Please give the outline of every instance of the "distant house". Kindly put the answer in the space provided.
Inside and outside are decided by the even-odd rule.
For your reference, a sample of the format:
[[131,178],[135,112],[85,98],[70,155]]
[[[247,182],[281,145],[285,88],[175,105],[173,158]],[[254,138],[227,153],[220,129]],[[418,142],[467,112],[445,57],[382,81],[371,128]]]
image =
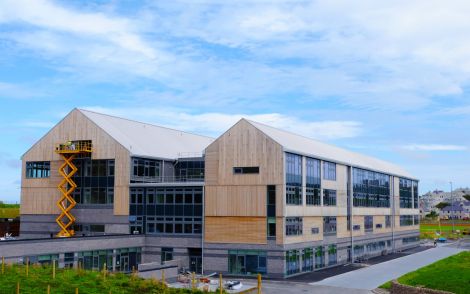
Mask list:
[[452,205],[447,206],[442,209],[440,214],[441,218],[450,219],[466,219],[470,218],[470,201],[465,201],[463,202],[453,202]]

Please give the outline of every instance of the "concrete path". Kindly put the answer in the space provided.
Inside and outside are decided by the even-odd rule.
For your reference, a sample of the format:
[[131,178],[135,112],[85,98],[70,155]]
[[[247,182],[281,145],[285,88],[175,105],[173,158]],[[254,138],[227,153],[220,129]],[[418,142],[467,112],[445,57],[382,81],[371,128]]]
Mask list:
[[328,286],[355,289],[373,290],[384,283],[398,277],[439,260],[463,251],[462,249],[454,248],[447,246],[439,246],[425,251],[377,264],[353,271],[325,279],[319,282],[311,283],[309,285],[320,286]]

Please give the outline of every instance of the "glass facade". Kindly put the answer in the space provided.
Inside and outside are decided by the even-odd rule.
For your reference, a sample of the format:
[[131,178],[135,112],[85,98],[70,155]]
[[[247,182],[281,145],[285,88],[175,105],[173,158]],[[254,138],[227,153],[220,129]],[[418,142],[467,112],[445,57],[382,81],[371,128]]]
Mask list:
[[131,175],[131,182],[140,182],[155,181],[155,179],[159,178],[161,173],[161,169],[162,161],[158,160],[139,158],[132,158]]
[[388,175],[357,168],[353,168],[353,205],[356,207],[390,207],[390,178]]
[[177,181],[204,181],[204,173],[205,163],[202,159],[200,160],[179,160],[175,165],[175,176]]
[[274,185],[268,185],[267,188],[267,236],[270,237],[275,237],[276,235],[276,186]]
[[313,270],[313,257],[314,257],[312,248],[306,248],[302,250],[302,272],[308,272]]
[[323,192],[323,205],[326,206],[336,206],[336,198],[337,200],[336,194],[336,190],[324,189]]
[[302,235],[303,231],[303,219],[300,217],[287,217],[285,218],[286,224],[286,228],[285,226],[286,232],[286,236],[289,236]]
[[318,246],[320,247],[316,247],[315,252],[315,267],[316,269],[323,268],[325,265],[325,256],[324,251],[322,246]]
[[229,273],[234,274],[240,275],[244,275],[265,274],[267,271],[267,255],[265,251],[253,250],[229,250],[228,265]]
[[400,215],[400,226],[413,226],[414,216],[412,215]]
[[320,206],[321,204],[320,194],[321,184],[321,167],[320,169],[321,164],[320,160],[315,159],[306,157],[306,205],[313,205]]
[[202,230],[202,187],[164,187],[160,188],[130,188],[130,229],[131,233],[162,234],[201,234]]
[[78,170],[73,177],[73,181],[77,184],[77,188],[73,191],[72,195],[76,202],[80,204],[113,204],[114,200],[115,162],[113,159],[95,160],[94,161],[87,157],[83,158],[80,158],[73,160]]
[[364,216],[364,226],[365,232],[372,232],[373,230],[373,216]]
[[328,246],[328,264],[329,266],[337,264],[337,246],[332,244]]
[[301,272],[300,271],[300,254],[299,250],[288,250],[290,251],[286,251],[286,275],[290,275]]
[[336,179],[336,163],[325,161],[323,163],[323,179],[327,180],[331,180],[335,181]]
[[46,178],[50,177],[50,162],[48,161],[37,161],[35,162],[26,162],[26,178]]
[[286,163],[285,167],[286,171],[286,204],[295,205],[302,205],[302,156],[290,153],[286,153]]
[[416,181],[412,181],[413,191],[413,208],[418,209],[419,207],[419,201],[418,186],[418,182]]
[[412,198],[412,181],[407,179],[400,178],[399,181],[399,190],[400,204],[400,208],[411,208],[413,207]]
[[335,217],[329,216],[325,216],[327,217],[323,217],[323,234],[326,236],[336,235],[337,229],[337,218]]

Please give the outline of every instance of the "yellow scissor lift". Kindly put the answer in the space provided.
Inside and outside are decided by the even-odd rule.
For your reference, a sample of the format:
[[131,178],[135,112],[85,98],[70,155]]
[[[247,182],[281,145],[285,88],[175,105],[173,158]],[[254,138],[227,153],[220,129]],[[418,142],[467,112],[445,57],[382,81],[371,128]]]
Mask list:
[[92,151],[92,146],[91,141],[68,141],[68,142],[56,145],[55,152],[59,154],[64,159],[64,163],[59,168],[58,172],[63,178],[57,187],[61,193],[61,197],[56,203],[62,213],[55,219],[61,230],[57,235],[59,237],[70,237],[74,235],[74,231],[72,227],[75,221],[75,217],[71,213],[72,208],[76,205],[76,202],[71,195],[77,186],[72,177],[78,171],[77,167],[73,164],[73,160],[78,156],[84,154],[90,154]]

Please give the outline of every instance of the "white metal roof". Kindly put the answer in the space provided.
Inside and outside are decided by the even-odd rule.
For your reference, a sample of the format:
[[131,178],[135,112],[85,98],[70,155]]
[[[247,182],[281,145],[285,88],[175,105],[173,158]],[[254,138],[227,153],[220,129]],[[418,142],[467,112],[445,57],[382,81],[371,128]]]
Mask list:
[[168,128],[126,119],[82,109],[77,109],[96,124],[125,148],[133,155],[138,156],[172,159],[176,159],[180,157],[192,157],[201,156],[203,150],[215,139],[208,137],[189,133]]
[[309,156],[357,167],[389,174],[414,179],[416,179],[406,171],[400,167],[391,163],[350,151],[328,144],[309,138],[286,131],[282,130],[253,121],[246,120],[251,124],[281,145],[285,151]]

